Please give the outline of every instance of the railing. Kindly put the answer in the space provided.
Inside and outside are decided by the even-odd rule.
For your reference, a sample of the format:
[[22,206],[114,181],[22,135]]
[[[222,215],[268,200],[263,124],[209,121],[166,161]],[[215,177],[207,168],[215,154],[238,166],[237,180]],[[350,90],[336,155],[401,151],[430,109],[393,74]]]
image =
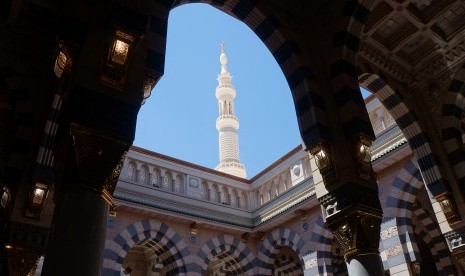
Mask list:
[[234,115],[222,115],[217,118],[217,122],[223,119],[233,119],[237,121],[238,123],[239,121],[238,117],[237,117]]
[[[169,157],[171,163],[164,159],[161,154],[159,158],[142,153],[130,151],[124,165],[119,182],[124,182],[126,187],[130,185],[142,186],[157,192],[163,192],[180,195],[187,198],[193,198],[219,205],[237,209],[253,211],[267,202],[284,193],[299,182],[311,178],[309,163],[309,157],[307,153],[295,149],[285,161],[291,160],[291,164],[279,164],[269,170],[256,180],[252,181],[231,176],[212,170]],[[230,178],[235,178],[232,182]]]

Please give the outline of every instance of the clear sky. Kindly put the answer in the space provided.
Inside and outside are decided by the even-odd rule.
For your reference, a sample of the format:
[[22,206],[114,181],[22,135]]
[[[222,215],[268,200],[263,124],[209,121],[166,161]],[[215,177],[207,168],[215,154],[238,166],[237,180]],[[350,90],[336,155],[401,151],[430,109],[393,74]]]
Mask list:
[[165,73],[152,92],[151,96],[139,112],[134,145],[213,169],[219,163],[218,134],[215,125],[218,114],[218,105],[215,97],[216,79],[221,67],[219,60],[221,42],[225,41],[225,50],[228,56],[228,70],[233,77],[232,82],[236,89],[235,112],[239,119],[240,125],[239,132],[240,158],[247,170],[247,179],[252,177],[292,149],[301,143],[295,112],[289,87],[283,74],[276,61],[263,43],[245,24],[222,12],[206,4],[187,4],[172,10],[169,17],[165,67]]

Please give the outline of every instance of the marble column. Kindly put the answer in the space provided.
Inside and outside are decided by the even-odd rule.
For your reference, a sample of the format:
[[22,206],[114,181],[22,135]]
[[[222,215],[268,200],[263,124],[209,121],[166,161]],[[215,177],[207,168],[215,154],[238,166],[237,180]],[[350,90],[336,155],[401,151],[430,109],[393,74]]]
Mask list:
[[55,189],[55,209],[47,248],[44,263],[42,275],[67,275],[72,276],[84,275],[88,276],[99,275],[104,248],[106,232],[106,221],[113,191],[120,172],[128,145],[101,133],[97,130],[76,124],[71,124],[69,130],[58,146],[56,158],[57,181]]

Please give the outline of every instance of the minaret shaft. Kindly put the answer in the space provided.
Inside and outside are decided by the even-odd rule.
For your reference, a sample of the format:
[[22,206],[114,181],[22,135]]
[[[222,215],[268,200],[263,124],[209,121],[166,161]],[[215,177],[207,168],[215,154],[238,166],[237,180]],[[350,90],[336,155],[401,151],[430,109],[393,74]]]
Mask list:
[[219,113],[216,123],[216,127],[219,132],[219,164],[216,168],[216,170],[237,176],[245,178],[246,174],[245,166],[240,162],[238,133],[239,123],[238,119],[235,115],[234,106],[234,99],[236,95],[235,87],[231,83],[232,78],[227,69],[227,57],[224,51],[224,44],[222,44],[222,52],[220,58],[221,68],[221,72],[217,79],[218,83],[215,94],[218,101]]

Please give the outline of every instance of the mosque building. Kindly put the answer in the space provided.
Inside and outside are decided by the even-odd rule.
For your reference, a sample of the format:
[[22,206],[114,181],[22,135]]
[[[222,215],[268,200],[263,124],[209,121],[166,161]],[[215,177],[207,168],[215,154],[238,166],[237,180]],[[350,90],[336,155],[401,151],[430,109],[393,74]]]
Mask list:
[[[219,110],[216,126],[219,132],[219,154],[220,164],[213,170],[133,146],[125,161],[114,195],[115,207],[109,218],[103,271],[106,276],[120,273],[133,276],[154,275],[270,275],[347,275],[341,246],[324,225],[324,219],[337,209],[322,215],[318,203],[315,190],[322,178],[314,158],[299,145],[269,167],[250,179],[246,179],[245,167],[239,160],[238,130],[239,124],[234,112],[234,100],[236,93],[227,68],[227,57],[223,43],[220,58],[221,69],[215,95],[218,100]],[[370,154],[374,170],[378,176],[378,187],[384,215],[381,230],[380,249],[385,275],[417,275],[423,271],[437,271],[437,275],[446,275],[454,271],[454,261],[448,256],[439,257],[447,248],[447,243],[441,237],[427,191],[421,184],[423,180],[404,136],[390,114],[372,94],[365,101],[376,136]],[[402,204],[411,204],[412,212],[399,209]],[[403,225],[402,221],[409,221],[409,225]]]
[[[12,0],[0,2],[0,274],[12,276],[33,275],[55,276],[166,275],[339,275],[363,276],[384,275],[465,275],[465,99],[465,2],[461,0],[355,0],[335,1],[207,0],[97,1]],[[164,73],[168,16],[173,8],[195,2],[213,6],[247,25],[271,52],[289,84],[302,142],[255,176],[248,176],[239,154],[239,123],[234,102],[236,94],[227,66],[228,60],[224,44],[220,54],[218,82],[215,93],[218,104],[219,163],[214,170],[132,145],[139,110]],[[363,100],[359,86],[373,93]]]

